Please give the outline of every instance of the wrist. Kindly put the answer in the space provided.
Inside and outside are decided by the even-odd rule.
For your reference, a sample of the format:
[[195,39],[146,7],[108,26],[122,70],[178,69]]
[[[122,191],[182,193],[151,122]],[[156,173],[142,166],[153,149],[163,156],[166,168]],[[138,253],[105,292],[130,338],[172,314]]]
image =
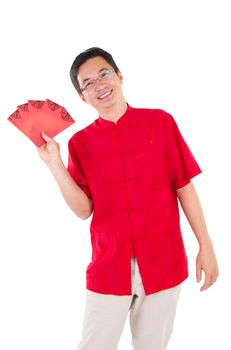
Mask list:
[[202,238],[204,239],[199,240],[199,244],[200,248],[211,247],[213,246],[211,238],[208,236],[206,237]]
[[65,167],[63,162],[61,156],[59,156],[55,158],[50,161],[47,165],[50,170],[52,173],[57,171],[58,170],[59,170],[64,167]]

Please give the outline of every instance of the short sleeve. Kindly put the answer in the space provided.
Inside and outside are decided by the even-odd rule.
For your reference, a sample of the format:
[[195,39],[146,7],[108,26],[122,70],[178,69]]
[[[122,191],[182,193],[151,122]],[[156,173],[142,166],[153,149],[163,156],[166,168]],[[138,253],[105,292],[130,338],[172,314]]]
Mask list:
[[165,138],[166,152],[168,167],[170,178],[172,184],[175,189],[181,188],[189,183],[191,178],[201,173],[202,171],[199,166],[187,144],[184,139],[179,129],[175,120],[170,114],[166,113],[164,117],[164,128]]
[[76,146],[73,140],[71,138],[68,143],[68,162],[67,169],[69,173],[78,186],[84,191],[88,198],[92,200],[92,197],[86,180],[79,159],[77,152]]

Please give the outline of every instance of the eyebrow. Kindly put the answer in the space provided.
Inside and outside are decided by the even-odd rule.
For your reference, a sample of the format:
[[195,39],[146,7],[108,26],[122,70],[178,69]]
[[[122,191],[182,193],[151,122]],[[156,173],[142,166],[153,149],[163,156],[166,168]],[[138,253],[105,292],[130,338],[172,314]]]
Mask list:
[[[108,70],[110,68],[101,68],[98,72],[98,74],[105,70]],[[82,83],[83,84],[88,81],[92,79],[91,78],[87,78],[83,80]]]

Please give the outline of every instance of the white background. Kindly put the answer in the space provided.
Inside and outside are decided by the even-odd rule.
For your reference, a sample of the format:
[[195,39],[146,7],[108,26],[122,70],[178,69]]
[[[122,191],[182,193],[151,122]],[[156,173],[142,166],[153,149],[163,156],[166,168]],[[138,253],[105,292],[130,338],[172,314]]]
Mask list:
[[[173,115],[203,172],[193,180],[200,197],[209,230],[217,255],[220,271],[218,282],[210,289],[201,293],[195,278],[195,261],[199,246],[182,212],[182,229],[189,262],[190,277],[186,281],[180,298],[174,330],[168,349],[173,350],[231,349],[230,324],[226,317],[230,312],[230,199],[231,195],[230,186],[230,88],[231,74],[230,35],[231,31],[229,1],[186,1],[87,1],[14,1],[8,0],[0,9],[1,56],[0,75],[1,92],[0,131],[0,296],[0,350],[75,350],[80,337],[85,288],[85,270],[91,258],[91,251],[89,229],[90,219],[83,221],[74,215],[63,200],[58,188],[46,165],[41,161],[33,144],[11,124],[6,120],[16,107],[30,99],[51,99],[65,107],[77,122],[55,138],[61,146],[62,158],[67,161],[67,142],[73,133],[87,125],[97,118],[96,112],[80,100],[71,83],[69,76],[69,68],[76,55],[91,46],[99,46],[111,52],[124,77],[124,91],[127,102],[134,107],[163,108]],[[131,337],[128,321],[121,336],[119,350],[131,350]]]

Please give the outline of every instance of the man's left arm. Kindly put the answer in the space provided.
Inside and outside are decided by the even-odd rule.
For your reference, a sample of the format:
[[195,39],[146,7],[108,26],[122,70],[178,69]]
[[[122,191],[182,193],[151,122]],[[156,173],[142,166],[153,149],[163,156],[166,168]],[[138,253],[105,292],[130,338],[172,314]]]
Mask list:
[[201,292],[209,288],[216,280],[219,274],[217,260],[214,251],[212,242],[207,229],[205,220],[203,212],[198,195],[192,182],[191,182],[183,187],[176,190],[179,201],[186,217],[198,241],[199,245],[199,252],[196,259],[196,274],[197,282],[200,282],[202,277],[202,269],[204,272],[205,278],[204,283],[200,289]]

